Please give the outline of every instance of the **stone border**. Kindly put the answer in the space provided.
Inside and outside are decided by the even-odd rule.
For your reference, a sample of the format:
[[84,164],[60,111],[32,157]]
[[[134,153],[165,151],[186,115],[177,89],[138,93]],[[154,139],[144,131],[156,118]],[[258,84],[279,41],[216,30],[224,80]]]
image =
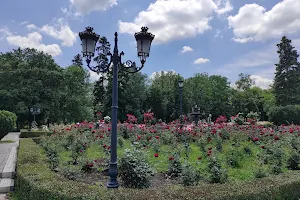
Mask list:
[[3,170],[3,172],[0,172],[0,177],[5,178],[14,178],[15,174],[15,170],[17,158],[17,149],[16,147],[12,147],[12,148],[9,155],[8,159]]

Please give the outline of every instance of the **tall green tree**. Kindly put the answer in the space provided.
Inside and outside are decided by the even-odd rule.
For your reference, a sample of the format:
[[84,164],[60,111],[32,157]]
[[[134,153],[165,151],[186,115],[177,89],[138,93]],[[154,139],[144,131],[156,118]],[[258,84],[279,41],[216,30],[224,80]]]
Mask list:
[[9,52],[0,54],[0,109],[7,110],[16,113],[18,118],[17,123],[19,127],[26,123],[30,124],[31,116],[28,109],[33,106],[39,106],[41,109],[41,113],[36,119],[41,120],[56,122],[62,119],[62,113],[60,112],[61,106],[61,97],[63,93],[63,70],[56,64],[51,56],[33,49],[19,49],[21,48]]
[[299,56],[296,49],[292,45],[292,41],[285,36],[283,36],[279,44],[277,44],[278,50],[277,52],[279,56],[279,61],[276,65],[276,71],[274,81],[274,91],[276,102],[276,104],[282,106],[296,104],[300,104],[300,75],[299,71],[300,69],[300,65],[297,59]]
[[171,71],[167,72],[161,71],[162,72],[156,73],[152,80],[149,88],[148,99],[147,98],[148,108],[154,113],[156,118],[161,119],[168,122],[178,118],[179,114],[179,96],[178,81],[180,77],[178,74]]
[[65,123],[80,122],[86,120],[92,120],[93,116],[92,103],[92,99],[90,94],[91,92],[89,80],[89,73],[84,69],[80,66],[76,65],[72,65],[63,70],[64,78],[64,83],[65,87],[64,89],[64,93],[62,97],[64,101],[63,102],[63,108],[62,112],[64,113],[63,119]]

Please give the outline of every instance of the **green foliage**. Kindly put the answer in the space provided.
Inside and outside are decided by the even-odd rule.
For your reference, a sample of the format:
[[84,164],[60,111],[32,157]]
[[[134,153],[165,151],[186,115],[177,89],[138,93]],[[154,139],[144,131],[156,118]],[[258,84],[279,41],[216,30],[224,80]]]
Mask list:
[[145,156],[141,151],[137,150],[131,150],[127,149],[124,153],[120,160],[119,169],[119,174],[123,182],[125,187],[134,188],[148,188],[150,185],[150,178],[153,173],[153,172],[145,157]]
[[290,169],[294,170],[298,170],[299,168],[300,160],[300,156],[299,152],[298,152],[294,150],[291,154],[287,160],[287,167]]
[[125,200],[138,200],[142,199],[157,200],[173,199],[178,200],[194,197],[198,199],[205,199],[218,200],[222,199],[241,200],[254,200],[258,199],[265,200],[273,199],[292,200],[297,200],[300,195],[299,186],[300,188],[300,176],[298,171],[288,172],[284,174],[268,177],[252,181],[236,184],[231,183],[209,185],[207,184],[200,184],[194,187],[177,187],[167,188],[163,187],[159,188],[145,190],[141,190],[126,188],[120,188],[117,190],[108,190],[102,187],[96,186],[91,186],[80,182],[72,181],[58,175],[49,169],[46,162],[47,158],[41,147],[40,147],[30,139],[24,139],[20,141],[20,147],[18,152],[17,171],[17,176],[15,190],[12,194],[13,199],[31,200],[34,199],[53,199],[76,200],[86,199],[87,200],[104,200],[108,199]]
[[194,168],[191,164],[187,163],[185,163],[182,168],[181,179],[181,183],[185,186],[192,186],[197,185],[199,181],[201,178],[199,171]]
[[254,172],[255,179],[256,178],[262,178],[267,176],[267,174],[265,170],[261,167],[257,168]]
[[247,119],[252,119],[256,121],[259,120],[260,115],[256,112],[251,111],[247,114],[246,118],[247,116]]
[[233,148],[229,149],[226,153],[226,158],[227,162],[231,167],[236,168],[240,167],[241,166],[241,162],[243,158],[243,154],[242,153],[239,149],[240,148]]
[[300,65],[297,59],[299,56],[296,49],[291,45],[292,41],[285,36],[283,36],[280,43],[277,44],[278,50],[277,52],[279,56],[279,61],[276,65],[276,71],[274,81],[274,92],[277,106],[282,106],[300,104],[300,99],[299,88],[300,84],[299,73]]
[[3,110],[0,110],[0,139],[1,139],[10,131],[15,127],[17,118],[15,114],[11,112]]
[[300,113],[300,105],[288,105],[286,106],[275,106],[270,108],[268,114],[270,121],[274,122],[276,124],[287,124],[291,123],[296,124],[300,124],[300,117],[299,119]]
[[55,143],[54,143],[52,139],[48,138],[43,138],[40,142],[40,144],[44,149],[47,155],[49,166],[50,164],[50,169],[55,170],[57,170],[58,164],[59,166],[58,149],[58,145]]
[[73,180],[74,181],[82,176],[82,167],[78,165],[61,165],[63,166],[59,166],[58,171],[66,178],[70,180]]
[[215,157],[209,157],[208,163],[207,167],[209,176],[209,182],[214,183],[225,183],[227,181],[228,177],[227,171],[224,169],[222,169],[221,165],[217,158]]
[[41,109],[41,114],[35,116],[38,124],[67,122],[85,119],[89,119],[89,98],[87,98],[89,93],[87,73],[84,69],[77,66],[72,66],[65,69],[58,66],[50,55],[44,53],[36,50],[27,48],[23,50],[19,48],[10,52],[0,54],[0,109],[7,110],[13,112],[17,115],[17,127],[21,128],[31,123],[28,119],[32,119],[29,110],[30,107],[37,106]]
[[182,170],[182,165],[180,160],[179,153],[174,153],[173,155],[169,157],[168,170],[168,175],[172,176],[173,177],[177,177],[181,174]]

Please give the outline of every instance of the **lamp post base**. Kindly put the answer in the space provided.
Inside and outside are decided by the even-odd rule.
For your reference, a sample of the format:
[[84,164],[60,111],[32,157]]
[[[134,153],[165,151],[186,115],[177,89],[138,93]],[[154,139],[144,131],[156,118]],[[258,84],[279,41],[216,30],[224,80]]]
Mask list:
[[117,179],[117,163],[110,163],[109,170],[110,179],[108,183],[107,184],[107,188],[118,188],[119,186]]

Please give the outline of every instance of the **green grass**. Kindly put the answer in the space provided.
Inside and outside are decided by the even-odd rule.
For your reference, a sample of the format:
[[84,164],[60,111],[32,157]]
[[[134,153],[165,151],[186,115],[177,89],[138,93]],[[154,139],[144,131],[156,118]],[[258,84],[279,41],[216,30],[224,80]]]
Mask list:
[[[259,166],[258,158],[259,154],[262,150],[259,146],[250,141],[246,142],[242,142],[238,147],[232,147],[232,141],[224,141],[223,144],[223,150],[219,153],[215,148],[215,143],[207,144],[205,148],[207,149],[211,146],[213,147],[213,151],[221,163],[223,168],[226,168],[229,176],[229,181],[232,182],[247,181],[255,179],[254,172]],[[176,148],[166,145],[160,145],[159,157],[154,157],[155,151],[151,148],[147,148],[143,149],[144,152],[150,164],[155,170],[156,172],[161,173],[167,172],[168,168],[169,158],[175,151],[180,153],[180,158],[183,164],[185,160],[185,149],[183,144],[177,144]],[[206,155],[196,143],[191,143],[188,161],[191,164],[201,171],[205,172],[207,169],[208,159]],[[233,148],[242,152],[243,156],[240,163],[240,167],[236,168],[229,166],[226,162],[226,153]],[[108,156],[105,152],[103,147],[99,144],[93,143],[87,150],[87,155],[88,159],[93,160],[101,158],[108,158]],[[125,151],[125,149],[132,149],[131,142],[128,140],[124,140],[124,147],[118,147],[118,155],[120,158]],[[71,161],[71,151],[60,151],[59,157],[61,161],[66,162]],[[246,146],[250,147],[252,153],[249,155],[244,152],[243,148]],[[266,170],[269,170],[265,165],[261,166]],[[201,160],[197,160],[200,155],[202,158]],[[287,170],[285,167],[284,169],[285,173]]]

